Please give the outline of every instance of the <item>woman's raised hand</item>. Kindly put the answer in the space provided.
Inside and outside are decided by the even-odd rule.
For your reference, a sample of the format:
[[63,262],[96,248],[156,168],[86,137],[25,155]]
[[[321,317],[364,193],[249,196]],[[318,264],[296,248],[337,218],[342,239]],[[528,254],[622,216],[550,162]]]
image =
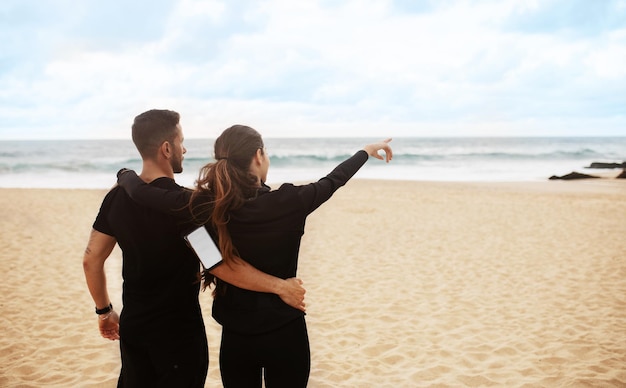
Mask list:
[[[387,163],[392,160],[393,154],[391,147],[390,148],[389,143],[393,139],[389,138],[380,142],[369,144],[363,147],[363,148],[369,155],[381,160],[385,160]],[[379,154],[381,150],[385,152],[385,157]]]

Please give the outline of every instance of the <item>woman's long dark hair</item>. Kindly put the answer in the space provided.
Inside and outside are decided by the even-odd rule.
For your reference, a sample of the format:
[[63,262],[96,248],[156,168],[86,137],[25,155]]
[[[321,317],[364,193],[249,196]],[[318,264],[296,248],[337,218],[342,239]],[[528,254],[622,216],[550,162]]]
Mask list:
[[[227,227],[230,212],[241,207],[245,201],[255,196],[259,187],[258,179],[250,174],[250,165],[259,148],[264,153],[264,145],[260,134],[252,128],[244,125],[234,125],[224,131],[215,141],[214,150],[215,162],[209,163],[201,168],[194,192],[190,200],[190,208],[195,221],[200,224],[211,223],[217,233],[220,250],[225,264],[229,265],[234,261],[239,259],[237,250],[233,245],[231,237]],[[213,295],[222,293],[225,285],[206,270],[202,275],[204,289],[212,283],[217,284]],[[211,201],[202,200],[210,197]]]

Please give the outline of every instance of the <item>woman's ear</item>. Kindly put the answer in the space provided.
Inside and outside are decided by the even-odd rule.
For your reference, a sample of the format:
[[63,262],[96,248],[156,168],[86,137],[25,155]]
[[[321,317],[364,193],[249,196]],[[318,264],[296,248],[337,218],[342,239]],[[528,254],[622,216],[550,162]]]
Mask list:
[[264,157],[264,152],[262,148],[258,148],[255,155],[255,161],[257,165],[261,165],[263,163]]

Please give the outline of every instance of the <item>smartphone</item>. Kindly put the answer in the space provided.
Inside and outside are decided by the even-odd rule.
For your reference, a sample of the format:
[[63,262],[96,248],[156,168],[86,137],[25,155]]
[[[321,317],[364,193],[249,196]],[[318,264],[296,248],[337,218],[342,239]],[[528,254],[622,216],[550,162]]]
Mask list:
[[205,270],[210,270],[222,262],[222,257],[221,252],[204,226],[202,226],[184,237],[187,242],[199,259]]

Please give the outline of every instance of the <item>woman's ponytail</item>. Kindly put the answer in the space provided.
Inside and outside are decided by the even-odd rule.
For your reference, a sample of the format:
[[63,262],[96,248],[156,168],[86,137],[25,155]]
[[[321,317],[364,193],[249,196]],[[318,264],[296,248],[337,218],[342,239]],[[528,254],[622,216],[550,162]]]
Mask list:
[[[190,209],[196,223],[200,225],[210,223],[217,233],[219,247],[226,265],[230,265],[239,258],[237,250],[234,246],[228,229],[228,225],[230,212],[239,208],[249,199],[255,196],[258,189],[256,178],[250,175],[249,168],[253,158],[259,148],[263,148],[263,142],[259,133],[250,127],[239,125],[235,125],[225,130],[216,140],[214,149],[216,162],[209,163],[201,168],[194,192],[190,201]],[[224,290],[224,284],[206,271],[203,275],[203,290],[212,283],[217,285],[216,290],[217,294]],[[206,198],[212,198],[207,203]]]

